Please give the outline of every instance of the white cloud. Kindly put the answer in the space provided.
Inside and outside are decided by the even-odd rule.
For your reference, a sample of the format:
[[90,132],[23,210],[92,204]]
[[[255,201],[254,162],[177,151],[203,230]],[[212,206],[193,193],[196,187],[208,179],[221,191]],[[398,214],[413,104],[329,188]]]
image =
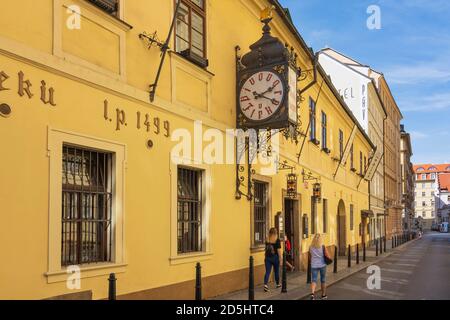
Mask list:
[[411,138],[415,140],[419,139],[423,139],[429,137],[429,135],[419,131],[414,131],[414,130],[409,132],[411,136]]
[[384,73],[389,83],[394,84],[401,85],[405,85],[425,83],[432,81],[437,82],[450,82],[450,67],[447,65],[435,65],[428,63],[420,63],[416,64],[395,66],[387,69]]
[[450,93],[437,93],[429,96],[422,96],[418,98],[413,99],[409,98],[408,100],[399,99],[399,105],[402,111],[412,112],[413,111],[436,111],[441,110],[450,109]]

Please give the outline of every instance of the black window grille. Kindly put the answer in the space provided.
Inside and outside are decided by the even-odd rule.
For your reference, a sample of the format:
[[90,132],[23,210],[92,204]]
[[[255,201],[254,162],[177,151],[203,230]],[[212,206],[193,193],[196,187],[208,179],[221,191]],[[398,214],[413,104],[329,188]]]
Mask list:
[[118,14],[119,4],[119,0],[87,0],[91,3],[95,5],[104,11],[112,15],[116,15]]
[[179,167],[178,170],[178,226],[178,253],[182,254],[187,253],[199,252],[203,251],[202,216],[203,207],[202,182],[203,170],[191,169]]
[[269,184],[257,181],[254,181],[254,231],[253,233],[254,245],[261,245],[265,243],[266,235],[267,218],[268,202],[267,197],[268,185]]
[[61,262],[62,266],[107,262],[112,260],[113,230],[112,226],[113,172],[113,154],[74,146],[64,145],[62,157],[62,240]]

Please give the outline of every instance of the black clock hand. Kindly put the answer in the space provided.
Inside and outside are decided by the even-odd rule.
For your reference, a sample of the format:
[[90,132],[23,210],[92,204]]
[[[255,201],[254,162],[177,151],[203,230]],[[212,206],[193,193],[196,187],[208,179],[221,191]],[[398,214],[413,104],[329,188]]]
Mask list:
[[273,104],[275,104],[277,100],[274,98],[273,99],[268,97],[263,94],[260,94],[259,96],[266,99],[270,100]]

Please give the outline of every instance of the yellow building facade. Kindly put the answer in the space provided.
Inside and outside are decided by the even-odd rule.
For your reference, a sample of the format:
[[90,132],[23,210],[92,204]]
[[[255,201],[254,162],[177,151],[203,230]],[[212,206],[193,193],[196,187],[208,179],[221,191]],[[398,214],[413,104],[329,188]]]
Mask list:
[[[298,177],[297,197],[293,200],[286,195],[286,170],[276,170],[274,174],[265,174],[264,166],[255,166],[251,175],[254,197],[236,199],[236,165],[195,161],[195,152],[204,153],[218,130],[225,136],[226,130],[236,128],[236,45],[244,53],[261,35],[260,11],[271,5],[275,6],[271,33],[294,48],[301,70],[314,70],[314,57],[277,1],[261,0],[183,0],[153,103],[149,99],[149,85],[153,83],[161,60],[159,48],[154,45],[150,49],[142,34],[152,35],[155,30],[162,40],[167,36],[175,9],[175,1],[139,0],[99,1],[69,0],[21,0],[4,4],[0,14],[0,131],[2,150],[0,160],[0,212],[2,219],[0,239],[3,262],[0,272],[0,299],[41,299],[61,296],[107,298],[109,273],[116,273],[118,296],[123,299],[194,298],[195,263],[201,262],[204,296],[211,297],[247,287],[249,255],[254,255],[257,281],[262,282],[265,237],[270,227],[278,226],[278,212],[285,218],[282,226],[293,242],[295,265],[306,266],[305,256],[314,233],[324,234],[327,247],[337,245],[341,254],[367,237],[364,214],[369,208],[368,182],[364,180],[365,167],[361,157],[368,157],[374,147],[319,65],[316,72],[305,72],[298,85],[303,92],[299,110],[301,136],[298,145],[280,134],[276,169],[285,162]],[[183,132],[190,132],[193,153],[173,154]],[[321,199],[313,198],[313,185],[317,181],[321,187]],[[80,271],[79,287],[71,278]],[[346,152],[346,161],[340,161]]]

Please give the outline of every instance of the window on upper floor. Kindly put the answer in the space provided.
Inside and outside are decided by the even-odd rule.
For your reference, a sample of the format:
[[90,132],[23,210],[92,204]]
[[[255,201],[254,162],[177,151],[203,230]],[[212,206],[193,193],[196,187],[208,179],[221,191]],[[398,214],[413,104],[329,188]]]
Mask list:
[[340,128],[339,130],[339,153],[340,159],[342,159],[344,152],[344,134],[342,130]]
[[422,197],[426,196],[425,195],[425,192],[422,192]]
[[118,15],[119,9],[119,0],[86,0],[89,2],[95,5],[101,9],[109,14],[116,16]]
[[424,169],[423,167],[419,167],[417,170],[417,172],[421,172],[425,170]]
[[316,104],[314,100],[310,97],[309,103],[310,121],[310,140],[314,142],[316,141]]
[[327,117],[326,113],[322,111],[321,115],[322,132],[321,141],[322,145],[322,149],[325,150],[327,149]]
[[434,173],[431,174],[431,179],[435,179],[436,178],[436,174]]
[[427,176],[426,174],[422,174],[422,175],[421,179],[424,180],[426,180]]
[[360,168],[359,172],[360,170],[360,175],[364,174],[363,173],[363,155],[361,151],[360,154]]
[[206,58],[206,17],[205,0],[181,0],[181,2],[177,16],[175,31],[175,51],[194,63],[205,69],[208,65],[208,61]]
[[354,145],[352,144],[350,151],[350,168],[351,170],[355,169],[354,166]]

